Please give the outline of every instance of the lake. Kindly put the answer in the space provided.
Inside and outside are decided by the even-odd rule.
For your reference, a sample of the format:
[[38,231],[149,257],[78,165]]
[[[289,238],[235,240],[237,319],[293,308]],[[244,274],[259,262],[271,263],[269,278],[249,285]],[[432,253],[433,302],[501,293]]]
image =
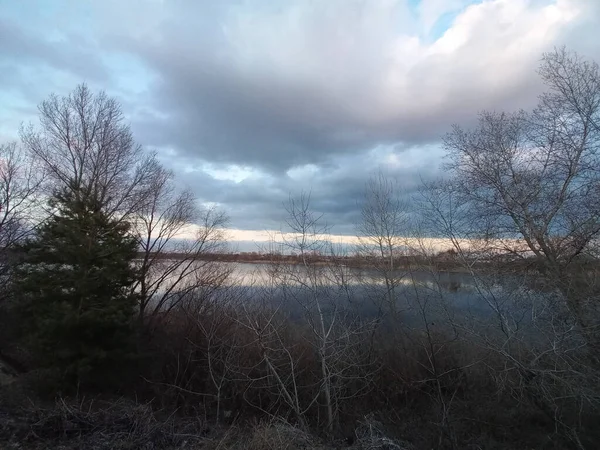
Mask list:
[[231,275],[220,292],[246,305],[273,307],[278,308],[293,317],[300,316],[318,300],[323,310],[330,312],[347,311],[366,319],[387,315],[392,309],[408,321],[414,320],[416,314],[422,316],[424,311],[433,321],[441,319],[440,315],[474,316],[482,319],[491,317],[500,308],[515,311],[522,298],[542,295],[531,290],[523,289],[521,280],[514,277],[473,276],[467,273],[428,270],[424,269],[412,271],[399,270],[394,274],[393,305],[390,304],[384,277],[375,270],[368,268],[337,267],[330,269],[324,266],[316,267],[313,273],[298,265],[273,266],[269,264],[220,262],[222,269],[231,270]]

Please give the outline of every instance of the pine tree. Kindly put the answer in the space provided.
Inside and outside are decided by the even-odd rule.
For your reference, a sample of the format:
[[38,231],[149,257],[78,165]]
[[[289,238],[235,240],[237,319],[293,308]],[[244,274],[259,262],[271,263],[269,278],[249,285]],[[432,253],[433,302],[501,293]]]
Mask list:
[[136,277],[133,261],[136,255],[136,243],[129,233],[129,224],[108,217],[93,196],[72,188],[54,196],[50,203],[54,213],[40,228],[35,238],[23,245],[24,262],[16,268],[16,289],[30,325],[29,338],[40,365],[60,371],[62,381],[71,385],[87,385],[98,387],[119,379],[121,365],[132,356],[134,338],[132,320],[137,299],[130,289]]

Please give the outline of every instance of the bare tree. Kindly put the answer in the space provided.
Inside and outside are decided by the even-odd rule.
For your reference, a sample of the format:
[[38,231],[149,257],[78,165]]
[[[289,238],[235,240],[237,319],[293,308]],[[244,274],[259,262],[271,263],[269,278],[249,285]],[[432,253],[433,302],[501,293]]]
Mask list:
[[[131,222],[141,250],[140,278],[134,287],[140,294],[139,321],[148,313],[148,307],[152,303],[152,314],[170,307],[195,288],[221,284],[231,271],[212,261],[207,261],[204,256],[222,251],[225,239],[223,228],[227,222],[226,216],[215,209],[200,211],[191,192],[187,190],[177,190],[171,172],[162,167],[154,154],[146,152],[135,142],[118,102],[103,92],[95,94],[83,83],[66,97],[52,95],[39,106],[40,126],[37,130],[32,126],[22,129],[22,140],[32,156],[39,161],[48,174],[47,192],[51,193],[58,189],[71,189],[76,196],[86,195],[93,197],[110,216]],[[199,224],[193,232],[184,232],[195,223]]]
[[[348,306],[347,300],[351,297],[348,273],[338,265],[339,259],[335,257],[334,247],[329,240],[330,228],[324,223],[322,215],[315,214],[310,207],[310,195],[304,193],[297,199],[291,198],[285,206],[288,216],[286,221],[287,229],[282,235],[283,245],[286,251],[295,253],[300,261],[298,265],[275,261],[269,272],[273,281],[280,289],[280,308],[290,308],[290,301],[298,308],[300,323],[308,328],[309,334],[306,339],[317,357],[317,376],[319,391],[305,403],[299,403],[296,392],[299,388],[295,382],[282,393],[298,416],[303,416],[310,407],[320,399],[325,411],[325,426],[328,432],[333,432],[340,409],[345,400],[365,394],[370,388],[368,381],[372,368],[367,358],[368,350],[362,344],[363,338],[368,335],[374,325],[372,321],[360,319]],[[285,360],[286,373],[294,372],[297,364],[279,336],[280,332],[274,326],[264,327],[273,323],[273,319],[267,318],[257,331],[257,338],[264,339],[264,334],[277,337],[279,360]],[[271,363],[270,370],[273,374],[277,367]]]
[[598,66],[562,49],[543,55],[539,72],[548,89],[532,112],[505,113],[485,112],[480,115],[478,126],[468,131],[456,126],[443,142],[450,156],[447,179],[430,185],[424,192],[422,210],[430,229],[449,240],[462,267],[472,276],[478,310],[452,319],[453,324],[477,344],[498,357],[492,371],[500,389],[506,389],[520,400],[527,399],[554,421],[558,430],[578,448],[585,448],[579,437],[587,412],[598,409],[599,294],[597,241],[600,228],[599,176],[600,122],[600,80]]
[[445,237],[455,250],[454,263],[469,277],[470,293],[465,293],[459,308],[451,308],[444,301],[444,326],[456,331],[467,348],[479,348],[486,359],[483,364],[474,359],[463,364],[484,367],[497,386],[498,394],[509,394],[518,402],[528,401],[554,422],[559,436],[570,440],[579,449],[587,448],[581,443],[579,435],[589,411],[598,408],[598,374],[590,360],[581,331],[572,319],[561,292],[548,289],[547,276],[539,272],[536,264],[527,262],[527,249],[514,240],[485,237],[491,227],[484,221],[476,222],[470,214],[470,207],[461,201],[453,183],[431,183],[423,192],[424,203],[420,204],[429,233],[436,229],[439,236]]
[[4,280],[8,269],[9,251],[13,246],[24,238],[33,230],[37,218],[40,186],[43,180],[43,172],[23,149],[15,143],[0,144],[0,259],[0,278]]
[[214,208],[200,209],[194,196],[189,190],[177,190],[172,173],[156,163],[144,184],[148,187],[145,202],[137,208],[132,218],[135,224],[134,228],[141,252],[139,279],[134,288],[138,290],[140,295],[139,318],[140,322],[161,312],[167,312],[193,292],[195,296],[200,288],[205,291],[218,288],[225,282],[233,269],[232,264],[224,264],[218,261],[218,256],[226,250],[225,228],[229,219],[224,213]]
[[[399,189],[395,181],[380,172],[367,183],[362,212],[362,220],[357,228],[359,232],[359,253],[363,258],[363,265],[375,273],[374,279],[365,279],[367,285],[382,282],[384,291],[378,290],[383,303],[379,312],[389,326],[377,328],[371,339],[386,343],[380,358],[386,358],[385,353],[400,351],[405,358],[416,365],[414,378],[408,381],[429,397],[439,412],[439,430],[438,445],[441,449],[446,443],[457,449],[451,418],[451,409],[460,385],[460,375],[467,365],[457,360],[452,350],[458,340],[457,328],[453,325],[453,311],[449,305],[442,279],[442,274],[436,267],[434,249],[425,237],[427,228],[422,226],[411,217],[408,203],[409,197]],[[398,320],[398,307],[401,302],[405,315],[404,320]],[[406,382],[401,375],[394,373],[399,382]]]
[[[9,303],[10,296],[11,268],[15,264],[14,255],[15,245],[20,243],[30,235],[34,230],[38,220],[40,195],[40,186],[43,180],[43,171],[19,145],[14,142],[0,145],[0,308],[0,330],[0,347],[13,340],[17,329],[14,325],[14,317],[11,313]],[[2,352],[5,348],[0,348],[0,358]]]
[[[369,268],[374,269],[377,278],[382,279],[385,285],[382,297],[387,304],[387,311],[397,313],[398,288],[406,274],[399,265],[399,257],[406,255],[409,222],[406,203],[402,199],[402,194],[395,180],[386,177],[383,173],[380,172],[367,181],[363,202],[361,206],[361,221],[357,225],[359,243],[358,252]],[[376,302],[380,305],[380,299],[375,298]]]
[[126,219],[145,201],[147,189],[145,183],[148,174],[155,165],[154,155],[146,153],[134,141],[129,125],[125,123],[119,102],[102,92],[95,94],[83,83],[67,96],[59,97],[53,94],[39,105],[39,129],[30,126],[22,128],[21,136],[26,149],[41,162],[48,175],[46,187],[51,194],[57,188],[69,189],[79,196],[84,195],[93,196],[109,214]]
[[[536,258],[538,268],[555,287],[561,291],[571,314],[590,344],[598,345],[598,289],[589,283],[590,270],[581,268],[585,263],[597,259],[597,240],[600,228],[600,163],[598,152],[600,148],[600,76],[597,64],[583,60],[576,54],[561,49],[544,55],[539,72],[549,91],[541,96],[538,106],[532,113],[481,113],[477,129],[465,130],[457,126],[445,139],[445,147],[451,155],[450,169],[454,176],[454,190],[457,200],[468,213],[470,223],[478,228],[479,238],[486,241],[496,253],[522,259],[530,255]],[[526,253],[514,243],[519,239],[526,244]]]

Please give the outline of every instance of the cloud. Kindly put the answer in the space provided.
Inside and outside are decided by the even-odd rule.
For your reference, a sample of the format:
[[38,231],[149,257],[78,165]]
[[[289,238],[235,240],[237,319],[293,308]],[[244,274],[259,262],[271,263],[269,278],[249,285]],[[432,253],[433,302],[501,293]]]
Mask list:
[[311,208],[317,215],[322,214],[326,223],[338,234],[355,234],[355,225],[360,219],[360,205],[368,179],[380,172],[398,180],[398,193],[404,198],[409,199],[418,192],[422,179],[429,180],[437,175],[436,168],[443,155],[439,146],[432,148],[413,147],[399,151],[393,147],[381,146],[364,154],[348,155],[327,165],[321,166],[310,164],[296,167],[281,175],[257,171],[240,180],[228,179],[216,179],[200,166],[193,170],[177,170],[181,182],[198,193],[202,201],[216,204],[225,209],[230,216],[235,227],[244,230],[285,230],[285,220],[287,216],[285,205],[291,197],[296,198],[303,192],[310,195]]
[[51,91],[66,92],[79,80],[118,96],[131,120],[135,135],[146,147],[158,149],[181,183],[192,187],[202,201],[219,204],[231,214],[233,226],[244,230],[277,229],[283,217],[282,202],[302,189],[312,191],[313,206],[343,233],[351,233],[359,212],[357,204],[368,176],[380,169],[396,175],[407,192],[414,192],[422,177],[434,177],[441,161],[440,137],[455,123],[470,126],[479,110],[511,110],[531,107],[542,89],[535,71],[541,53],[563,43],[589,57],[600,61],[600,2],[581,0],[333,0],[318,2],[311,0],[147,0],[80,2],[65,0],[53,3],[26,1],[0,12],[0,67],[9,69],[0,72],[0,98],[6,106],[0,118],[23,117],[15,111],[31,108]]
[[[495,0],[469,6],[459,13],[449,29],[439,39],[429,43],[418,37],[419,30],[409,26],[410,11],[400,1],[290,2],[279,8],[231,7],[222,13],[208,29],[191,25],[202,11],[177,1],[171,16],[190,18],[182,23],[165,20],[148,36],[142,35],[128,39],[127,47],[162,76],[154,96],[155,108],[161,111],[160,127],[151,117],[135,124],[149,144],[174,147],[183,153],[226,163],[240,163],[283,171],[300,164],[322,164],[333,156],[363,152],[377,145],[399,143],[411,145],[435,142],[453,121],[467,122],[480,110],[490,108],[518,108],[532,105],[540,89],[534,71],[539,54],[558,42],[563,30],[585,13],[581,3],[572,1],[544,3],[521,0]],[[464,3],[454,1],[454,8],[444,8],[431,0],[422,4],[425,29],[440,16]]]
[[14,23],[0,17],[0,52],[3,69],[2,74],[3,81],[13,86],[18,86],[23,80],[23,76],[30,76],[29,69],[34,68],[38,73],[49,68],[78,78],[91,79],[101,83],[107,81],[109,77],[108,72],[93,50],[94,43],[82,35],[76,34],[64,36],[57,34],[50,39],[38,30],[37,33],[19,27]]

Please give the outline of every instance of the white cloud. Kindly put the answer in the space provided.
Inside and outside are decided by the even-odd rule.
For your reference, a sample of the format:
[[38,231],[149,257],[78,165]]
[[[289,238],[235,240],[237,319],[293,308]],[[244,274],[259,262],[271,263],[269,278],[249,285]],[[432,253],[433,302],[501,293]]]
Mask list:
[[[64,93],[85,75],[98,72],[81,54],[105,64],[107,75],[86,80],[123,100],[137,138],[148,147],[163,149],[166,162],[207,201],[215,200],[234,211],[240,228],[279,219],[276,214],[290,189],[321,189],[319,201],[323,212],[332,212],[349,224],[366,173],[382,166],[401,174],[407,186],[417,185],[421,173],[433,173],[441,154],[439,140],[453,122],[469,126],[481,109],[508,110],[531,107],[542,89],[535,71],[541,53],[559,44],[583,51],[585,56],[600,61],[600,0],[422,0],[416,8],[413,0],[203,0],[75,2],[71,0],[56,1],[59,7],[43,9],[40,1],[28,16],[21,5],[0,9],[0,67],[7,53],[11,59],[1,78],[0,97],[6,107],[0,117],[17,124],[24,117],[25,101],[42,98],[54,90]],[[65,40],[58,52],[38,52],[38,44],[58,29]],[[9,134],[5,123],[0,124],[0,136]],[[21,33],[9,36],[17,27]],[[439,32],[446,23],[450,29]]]
[[[200,85],[209,74],[222,71],[227,74],[223,81],[223,94],[238,97],[219,101],[218,109],[226,102],[239,103],[251,114],[264,115],[268,127],[277,122],[284,126],[295,125],[304,132],[327,133],[327,139],[338,145],[359,141],[400,140],[412,134],[438,136],[441,124],[449,125],[453,116],[460,118],[497,106],[517,108],[531,105],[539,92],[532,89],[536,82],[535,67],[540,54],[558,44],[565,30],[583,16],[584,7],[580,0],[558,0],[551,2],[528,0],[490,0],[467,6],[464,1],[422,1],[420,23],[411,27],[412,16],[406,2],[386,0],[313,2],[297,0],[276,8],[260,8],[232,7],[218,17],[218,32],[203,43],[204,32],[184,28],[158,28],[168,46],[152,46],[151,63],[160,71],[180,41],[187,40],[181,50],[187,53],[186,69]],[[419,28],[430,28],[443,14],[460,10],[450,28],[437,40],[430,42],[420,37]],[[199,108],[207,108],[200,98],[195,101]],[[190,43],[194,36],[199,36],[195,44]]]

